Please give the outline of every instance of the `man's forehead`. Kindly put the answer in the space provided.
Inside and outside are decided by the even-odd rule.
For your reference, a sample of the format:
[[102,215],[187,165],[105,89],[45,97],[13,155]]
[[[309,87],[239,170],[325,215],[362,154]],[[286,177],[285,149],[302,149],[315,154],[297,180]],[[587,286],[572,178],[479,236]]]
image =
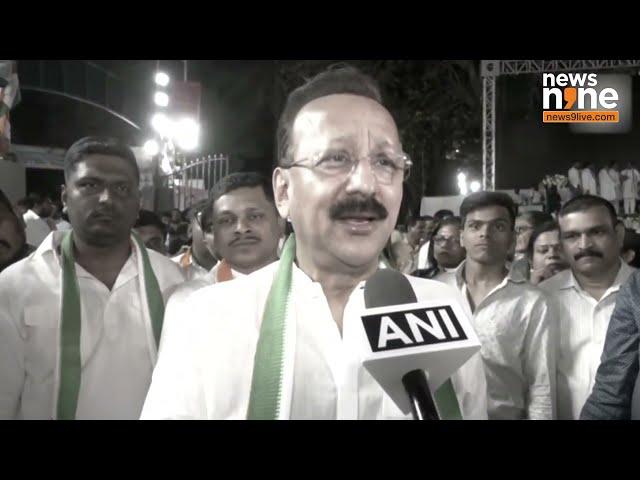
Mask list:
[[509,220],[510,216],[508,211],[506,207],[495,205],[478,208],[468,213],[466,217],[467,221],[472,220],[490,221],[499,220]]
[[559,217],[558,222],[564,229],[574,226],[578,226],[593,225],[593,226],[606,225],[611,226],[611,222],[612,220],[610,214],[606,208],[601,206],[596,206],[586,210],[571,212]]
[[293,140],[299,142],[304,142],[303,149],[322,149],[336,143],[366,143],[368,147],[398,146],[400,142],[397,128],[393,119],[390,114],[382,105],[371,99],[355,95],[340,94],[322,97],[314,100],[303,107],[297,115],[293,125]]
[[90,176],[116,176],[135,180],[136,177],[134,167],[126,160],[117,156],[97,154],[92,154],[86,156],[75,164],[73,176],[79,178]]
[[241,187],[224,194],[217,199],[214,204],[214,211],[230,210],[233,209],[239,211],[243,211],[248,208],[262,207],[271,203],[267,198],[261,185],[252,187]]

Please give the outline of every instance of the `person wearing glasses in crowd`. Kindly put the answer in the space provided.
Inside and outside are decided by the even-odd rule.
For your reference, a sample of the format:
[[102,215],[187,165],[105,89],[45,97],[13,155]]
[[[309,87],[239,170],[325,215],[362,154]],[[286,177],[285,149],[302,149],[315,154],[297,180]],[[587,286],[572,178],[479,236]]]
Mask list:
[[[160,358],[141,418],[308,419],[363,419],[406,418],[362,365],[358,317],[364,306],[364,282],[378,270],[379,257],[396,224],[403,193],[403,183],[412,164],[402,148],[396,124],[383,104],[374,80],[349,66],[324,71],[290,94],[278,124],[276,169],[273,174],[275,202],[280,216],[290,222],[294,233],[287,238],[279,260],[242,278],[205,287],[189,296],[183,306],[165,319],[173,328],[163,337]],[[476,353],[435,394],[439,407],[446,405],[453,418],[486,418],[486,387],[481,360]],[[449,299],[462,302],[460,295],[446,284],[407,276],[419,301]],[[213,222],[220,219],[217,205]]]
[[447,283],[447,279],[455,274],[455,270],[466,257],[466,251],[460,242],[461,226],[461,220],[459,217],[451,216],[443,219],[436,226],[431,241],[431,247],[429,250],[429,260],[430,268],[416,271],[412,274],[425,278],[430,278]]

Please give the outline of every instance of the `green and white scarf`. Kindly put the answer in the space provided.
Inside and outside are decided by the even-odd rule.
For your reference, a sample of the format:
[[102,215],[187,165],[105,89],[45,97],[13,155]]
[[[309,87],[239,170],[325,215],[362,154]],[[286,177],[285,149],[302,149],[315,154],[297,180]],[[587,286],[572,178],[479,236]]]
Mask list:
[[[267,420],[288,419],[290,415],[293,380],[296,320],[292,313],[292,281],[296,247],[295,236],[291,234],[284,245],[277,270],[266,301],[255,355],[247,419],[252,420]],[[435,393],[434,398],[441,419],[463,419],[451,381],[447,380]]]
[[[61,241],[62,266],[61,270],[62,282],[61,309],[59,335],[59,352],[57,356],[55,374],[53,418],[67,420],[75,419],[78,399],[81,383],[82,362],[81,357],[81,299],[75,267],[72,231],[68,231]],[[152,268],[145,246],[139,237],[132,231],[132,244],[137,263],[140,288],[143,298],[141,303],[146,327],[148,344],[153,365],[155,364],[162,327],[164,312],[164,304],[159,284]]]

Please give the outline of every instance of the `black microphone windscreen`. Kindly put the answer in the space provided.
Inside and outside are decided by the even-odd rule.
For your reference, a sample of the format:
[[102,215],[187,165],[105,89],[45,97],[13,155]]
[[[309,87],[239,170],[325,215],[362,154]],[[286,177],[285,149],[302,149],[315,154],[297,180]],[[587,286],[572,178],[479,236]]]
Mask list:
[[409,281],[404,275],[396,270],[390,269],[380,269],[366,281],[364,289],[365,308],[373,308],[393,305],[413,303],[417,303],[417,298]]

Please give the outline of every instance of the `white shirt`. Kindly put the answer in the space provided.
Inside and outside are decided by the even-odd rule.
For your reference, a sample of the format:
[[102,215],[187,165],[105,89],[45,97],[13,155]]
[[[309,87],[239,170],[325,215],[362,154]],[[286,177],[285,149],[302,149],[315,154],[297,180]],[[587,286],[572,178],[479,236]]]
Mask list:
[[430,242],[428,240],[425,244],[420,247],[418,254],[418,258],[417,269],[426,269],[431,266],[428,257],[428,253]]
[[633,168],[628,168],[620,172],[627,177],[622,184],[622,190],[623,198],[636,198],[638,193],[638,183],[640,180],[640,173],[637,169]]
[[41,218],[33,210],[29,210],[22,215],[26,225],[26,237],[27,243],[37,248],[51,232],[51,230],[46,221]]
[[539,284],[546,291],[553,302],[558,315],[557,364],[557,401],[558,419],[578,419],[582,408],[591,392],[594,384],[596,372],[600,362],[610,318],[614,308],[618,290],[634,270],[621,260],[621,266],[614,282],[599,301],[582,289],[570,270],[566,270]]
[[56,222],[56,229],[59,231],[63,231],[72,230],[72,227],[70,223],[62,219],[61,219]]
[[568,172],[568,179],[572,186],[576,188],[581,185],[581,177],[580,172],[577,168],[573,167],[571,167]]
[[[192,294],[180,311],[168,312],[166,322],[172,327],[163,333],[158,362],[142,415],[142,419],[245,419],[247,412],[255,352],[265,303],[279,262],[276,262],[245,277],[203,288]],[[352,292],[344,311],[342,338],[334,321],[321,285],[293,266],[291,313],[296,320],[296,340],[291,419],[365,419],[406,418],[361,364],[359,316],[364,308],[363,282]],[[476,354],[451,377],[464,418],[486,418],[486,385],[480,355]],[[441,283],[407,276],[420,300],[459,297],[455,291]]]
[[[61,291],[61,277],[60,258],[57,250],[62,234],[54,231],[32,255],[4,270],[0,275],[0,395],[0,419],[48,419],[52,416],[54,388],[54,375],[60,319]],[[143,320],[137,263],[132,254],[121,270],[111,291],[79,265],[75,264],[81,299],[81,344],[82,372],[76,419],[138,419],[149,386],[153,367],[147,341],[147,332]],[[165,300],[174,286],[185,281],[177,266],[156,252],[148,250],[150,260]]]
[[584,168],[581,172],[581,177],[583,189],[583,193],[588,194],[594,195],[598,195],[597,183],[593,173],[590,168]]
[[[554,328],[552,313],[548,307],[545,294],[536,287],[530,284],[517,271],[510,271],[503,281],[497,286],[477,305],[473,315],[473,324],[482,345],[481,353],[484,361],[488,388],[489,419],[552,419],[554,415],[555,385],[555,352],[552,341]],[[449,284],[459,289],[469,310],[467,286],[464,277],[465,260],[458,268],[454,276],[444,278]]]
[[171,258],[172,261],[178,264],[184,275],[187,281],[204,277],[210,272],[205,268],[199,265],[194,259],[191,247],[185,251],[185,252]]
[[600,195],[604,198],[610,201],[615,201],[618,197],[618,191],[620,186],[620,182],[618,173],[614,169],[602,168],[599,173],[600,191]]

